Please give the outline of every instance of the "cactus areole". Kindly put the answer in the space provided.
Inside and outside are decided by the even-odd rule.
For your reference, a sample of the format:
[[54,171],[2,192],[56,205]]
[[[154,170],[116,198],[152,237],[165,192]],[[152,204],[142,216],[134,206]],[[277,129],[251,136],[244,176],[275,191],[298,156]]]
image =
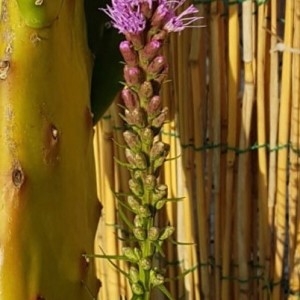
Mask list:
[[99,215],[99,203],[96,196],[92,141],[93,136],[92,119],[89,103],[91,68],[91,58],[87,45],[83,4],[83,0],[0,0],[0,247],[0,300],[80,300],[96,298],[98,287],[93,264],[83,258],[83,253],[92,253],[97,222]]

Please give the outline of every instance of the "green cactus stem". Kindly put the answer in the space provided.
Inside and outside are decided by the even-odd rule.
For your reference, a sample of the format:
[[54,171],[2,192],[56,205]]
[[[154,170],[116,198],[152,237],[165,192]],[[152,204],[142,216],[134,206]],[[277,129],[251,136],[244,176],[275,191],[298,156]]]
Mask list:
[[30,1],[0,0],[0,178],[0,298],[4,300],[74,300],[95,299],[99,285],[95,277],[93,264],[83,258],[83,253],[92,253],[95,232],[100,209],[96,194],[92,142],[93,137],[91,112],[89,103],[91,68],[91,57],[87,46],[83,4],[82,0],[58,0]]

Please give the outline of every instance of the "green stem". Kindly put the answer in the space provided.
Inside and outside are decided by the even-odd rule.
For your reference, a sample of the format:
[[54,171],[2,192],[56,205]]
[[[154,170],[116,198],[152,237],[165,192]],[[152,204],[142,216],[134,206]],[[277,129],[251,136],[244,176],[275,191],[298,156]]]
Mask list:
[[149,291],[150,292],[146,291],[144,295],[144,300],[150,300],[151,298],[151,292]]

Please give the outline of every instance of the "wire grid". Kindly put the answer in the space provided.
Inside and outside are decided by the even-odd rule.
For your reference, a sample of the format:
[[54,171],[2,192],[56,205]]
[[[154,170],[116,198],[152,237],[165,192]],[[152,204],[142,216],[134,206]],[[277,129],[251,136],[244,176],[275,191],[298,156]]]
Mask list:
[[[176,240],[193,244],[176,246],[170,243],[167,248],[167,259],[169,263],[169,276],[176,278],[182,273],[197,266],[196,270],[175,282],[171,281],[169,287],[175,298],[192,300],[203,299],[241,300],[246,299],[300,299],[299,263],[300,259],[299,229],[300,211],[300,82],[299,54],[295,50],[300,49],[299,22],[297,15],[300,5],[299,0],[279,1],[265,1],[259,5],[254,1],[238,1],[227,8],[228,1],[213,1],[197,4],[206,26],[200,29],[192,29],[170,38],[165,50],[169,58],[171,82],[165,84],[163,95],[165,105],[169,107],[169,120],[165,125],[162,134],[163,140],[171,145],[170,159],[166,162],[162,180],[168,184],[170,197],[185,197],[179,204],[168,204],[165,213],[158,222],[162,224],[169,222],[177,227]],[[111,157],[116,155],[121,161],[124,155],[114,141],[121,143],[122,123],[118,117],[117,100],[97,127],[95,145],[98,155],[98,177],[100,198],[104,206],[99,243],[106,250],[118,253],[122,247],[119,241],[111,242],[110,235],[116,236],[116,229],[113,225],[118,220],[112,191],[125,191],[127,187],[127,177],[123,170],[113,164]],[[99,299],[130,299],[130,290],[123,278],[106,262],[97,262],[102,286]],[[163,295],[155,294],[152,299],[164,299]],[[278,48],[279,42],[285,46]]]

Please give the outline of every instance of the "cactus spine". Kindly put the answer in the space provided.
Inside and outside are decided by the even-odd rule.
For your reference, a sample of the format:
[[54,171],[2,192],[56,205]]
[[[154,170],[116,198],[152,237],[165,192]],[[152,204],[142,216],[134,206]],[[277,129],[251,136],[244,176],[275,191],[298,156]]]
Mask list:
[[83,258],[82,253],[92,253],[94,237],[99,211],[95,188],[92,142],[92,118],[89,105],[91,62],[86,40],[83,4],[83,0],[0,0],[0,157],[0,300],[38,300],[93,299],[97,293],[97,282],[94,276],[94,266]]

